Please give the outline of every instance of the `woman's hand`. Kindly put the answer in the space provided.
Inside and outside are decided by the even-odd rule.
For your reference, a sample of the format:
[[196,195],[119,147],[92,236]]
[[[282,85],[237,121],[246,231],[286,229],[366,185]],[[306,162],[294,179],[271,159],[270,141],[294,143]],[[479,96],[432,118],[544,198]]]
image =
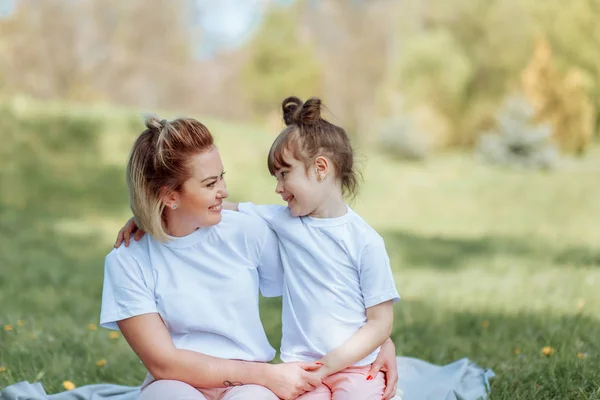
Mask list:
[[311,391],[321,384],[321,380],[318,374],[310,373],[319,369],[321,365],[317,363],[301,362],[292,362],[281,364],[269,365],[269,369],[270,373],[265,376],[265,382],[262,384],[269,389],[280,398],[284,400],[292,400],[307,392]]
[[119,232],[114,246],[116,248],[120,247],[121,243],[124,241],[127,248],[130,242],[131,235],[133,234],[136,241],[138,241],[142,238],[145,233],[142,229],[138,228],[135,222],[133,217],[131,217],[124,226]]
[[394,343],[388,338],[381,347],[380,351],[376,359],[373,363],[370,370],[369,375],[373,377],[380,371],[384,373],[386,381],[386,386],[383,397],[384,400],[392,399],[396,394],[398,378],[395,347]]

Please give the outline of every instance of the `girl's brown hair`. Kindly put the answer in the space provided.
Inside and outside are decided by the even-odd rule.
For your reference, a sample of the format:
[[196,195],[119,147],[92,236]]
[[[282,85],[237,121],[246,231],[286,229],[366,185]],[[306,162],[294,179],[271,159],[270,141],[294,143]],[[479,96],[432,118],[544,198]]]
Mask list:
[[344,129],[329,122],[321,117],[321,100],[317,98],[311,98],[303,103],[298,97],[288,97],[282,103],[283,119],[287,126],[278,136],[271,147],[268,157],[268,167],[271,174],[275,175],[276,171],[284,167],[290,167],[289,163],[283,158],[286,150],[296,159],[303,162],[308,170],[316,157],[320,155],[326,156],[332,161],[336,175],[341,181],[343,193],[353,198],[358,192],[358,175],[355,169],[354,152],[347,134]]
[[194,119],[182,118],[169,121],[153,116],[148,116],[145,121],[146,130],[141,133],[133,146],[127,167],[127,181],[130,197],[130,205],[138,226],[159,241],[167,242],[168,238],[165,228],[163,213],[165,206],[162,200],[163,196],[171,192],[180,190],[184,182],[191,177],[192,173],[189,164],[190,158],[197,154],[211,149],[214,142],[210,131],[201,123]]

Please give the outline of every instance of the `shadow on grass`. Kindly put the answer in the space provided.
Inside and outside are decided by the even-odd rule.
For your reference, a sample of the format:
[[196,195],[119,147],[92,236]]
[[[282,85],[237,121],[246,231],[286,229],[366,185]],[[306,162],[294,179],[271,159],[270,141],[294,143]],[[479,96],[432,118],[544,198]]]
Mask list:
[[[103,164],[100,142],[101,135],[107,121],[93,116],[49,115],[22,117],[9,109],[0,107],[0,127],[4,147],[0,151],[0,180],[4,184],[0,195],[0,296],[3,305],[0,314],[14,313],[43,315],[44,312],[66,312],[89,316],[92,303],[78,301],[81,297],[93,297],[94,314],[97,312],[102,275],[103,258],[111,249],[93,234],[67,234],[56,231],[57,224],[65,220],[84,221],[92,215],[120,215],[128,205],[124,168]],[[94,232],[84,227],[81,232]]]
[[495,256],[502,255],[539,260],[548,260],[551,264],[564,265],[571,265],[600,266],[600,249],[587,248],[583,247],[561,248],[556,244],[544,243],[534,238],[513,238],[487,235],[475,238],[456,238],[445,236],[427,236],[399,231],[383,231],[381,233],[385,240],[390,257],[397,257],[402,260],[403,265],[414,267],[426,267],[442,269],[455,269],[469,264],[473,261],[486,261]]
[[[395,326],[392,335],[398,354],[421,359],[439,365],[444,365],[466,357],[483,367],[493,369],[497,376],[492,382],[492,399],[599,399],[600,395],[597,391],[600,384],[600,372],[597,367],[600,363],[600,321],[589,316],[578,314],[567,316],[532,313],[505,314],[486,311],[464,312],[442,311],[434,305],[419,301],[402,300],[395,305]],[[262,318],[270,340],[275,347],[279,346],[281,333],[280,316],[280,302],[276,299],[267,299],[262,304]],[[542,351],[547,346],[552,348],[550,356],[545,356]]]

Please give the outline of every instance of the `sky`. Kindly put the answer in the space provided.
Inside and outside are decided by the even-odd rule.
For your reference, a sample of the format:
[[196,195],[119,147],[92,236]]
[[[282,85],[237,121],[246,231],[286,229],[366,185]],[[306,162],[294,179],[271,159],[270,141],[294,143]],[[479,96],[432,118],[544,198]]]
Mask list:
[[269,0],[194,0],[198,11],[199,23],[202,28],[206,36],[203,44],[203,48],[199,49],[200,55],[208,55],[221,48],[233,47],[241,43],[248,38],[260,22]]

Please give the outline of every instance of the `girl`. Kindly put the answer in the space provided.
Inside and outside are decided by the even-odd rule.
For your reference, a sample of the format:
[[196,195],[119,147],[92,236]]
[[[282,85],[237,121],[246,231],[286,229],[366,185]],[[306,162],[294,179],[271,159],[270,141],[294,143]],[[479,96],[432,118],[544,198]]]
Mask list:
[[399,299],[383,240],[369,225],[344,202],[344,194],[355,195],[358,186],[351,145],[345,130],[321,118],[321,100],[314,98],[302,103],[298,98],[289,97],[282,104],[284,120],[287,126],[273,143],[268,156],[268,169],[277,180],[276,190],[288,206],[225,203],[225,207],[258,217],[267,222],[278,236],[282,261],[284,268],[282,360],[286,362],[321,362],[323,367],[312,373],[322,379],[322,384],[313,391],[299,398],[303,400],[316,399],[355,400],[382,399],[385,385],[383,374],[369,375],[370,367],[376,357],[380,347],[391,333],[393,321],[392,302]]

